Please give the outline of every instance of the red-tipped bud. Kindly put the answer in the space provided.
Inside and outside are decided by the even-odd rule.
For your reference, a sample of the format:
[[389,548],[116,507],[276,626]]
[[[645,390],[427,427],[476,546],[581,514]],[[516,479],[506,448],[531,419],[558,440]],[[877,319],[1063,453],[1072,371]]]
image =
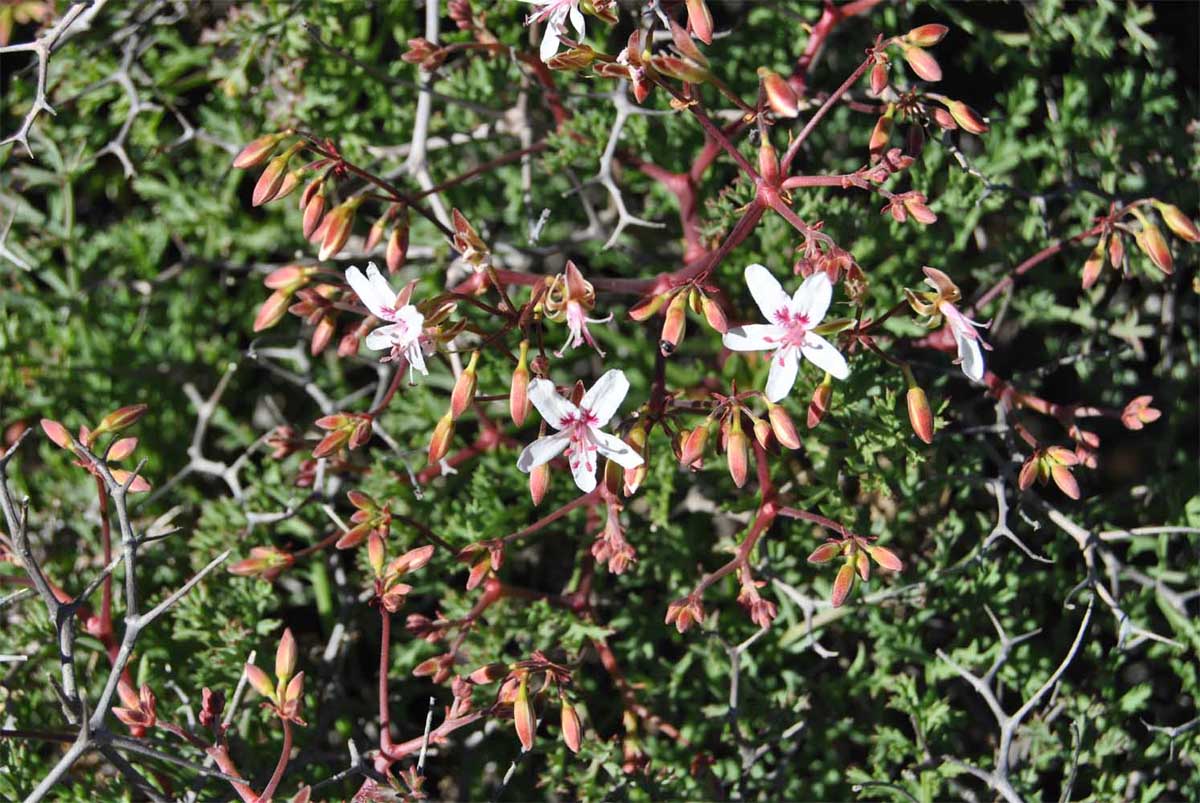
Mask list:
[[950,113],[957,125],[969,133],[976,135],[980,135],[989,131],[988,126],[977,112],[966,104],[960,101],[949,101],[947,105]]
[[550,70],[567,71],[574,71],[585,70],[595,62],[597,52],[587,45],[581,45],[556,54],[544,63]]
[[880,546],[871,545],[865,547],[865,550],[876,563],[883,568],[892,571],[899,572],[903,570],[903,563],[890,549]]
[[1146,223],[1135,235],[1135,239],[1139,247],[1150,259],[1155,266],[1168,275],[1173,274],[1173,258],[1165,239],[1157,226]]
[[870,137],[868,146],[869,152],[873,157],[879,157],[887,147],[890,137],[893,119],[891,106],[888,112],[878,118],[875,126]]
[[148,410],[148,404],[137,404],[123,407],[106,415],[92,433],[93,438],[103,433],[118,432],[137,422]]
[[72,449],[72,445],[70,436],[66,428],[58,422],[50,419],[43,418],[40,423],[43,430],[47,436],[53,442],[61,448],[69,450]]
[[529,488],[532,502],[535,507],[540,505],[549,487],[550,482],[549,463],[534,468],[530,473],[529,478]]
[[382,239],[385,230],[387,219],[386,215],[378,218],[374,221],[369,229],[364,244],[364,251],[370,254]]
[[784,408],[778,404],[768,402],[768,419],[776,439],[783,447],[793,450],[799,448],[800,442],[794,423]]
[[251,548],[249,557],[238,562],[229,567],[230,573],[238,576],[251,577],[259,577],[269,582],[273,581],[285,570],[293,565],[294,557],[289,553],[284,552],[274,547],[260,547]]
[[116,441],[109,449],[106,459],[111,462],[117,462],[129,456],[136,448],[139,439],[135,437],[128,437]]
[[456,381],[451,396],[450,416],[455,419],[461,416],[474,400],[477,386],[477,366],[479,355],[479,351],[474,351],[471,356],[467,367],[463,369]]
[[1125,253],[1123,239],[1119,232],[1114,231],[1109,240],[1108,247],[1108,251],[1109,261],[1116,270],[1120,271],[1123,266]]
[[708,425],[706,421],[690,431],[684,439],[681,448],[680,461],[683,466],[694,468],[698,468],[703,456],[709,433]]
[[1149,395],[1144,395],[1135,398],[1125,407],[1121,415],[1122,424],[1129,430],[1140,430],[1147,424],[1152,423],[1161,417],[1161,411],[1150,406],[1153,401],[1153,397]]
[[298,655],[297,644],[289,627],[284,632],[277,647],[275,662],[275,675],[279,682],[286,683],[294,673]]
[[1168,227],[1176,236],[1189,242],[1200,242],[1200,231],[1189,217],[1176,206],[1161,202],[1155,201],[1154,205]]
[[561,718],[562,738],[567,747],[574,753],[578,753],[581,745],[582,731],[582,725],[578,714],[574,706],[564,701],[561,710]]
[[239,169],[254,167],[267,161],[280,143],[288,134],[288,132],[263,135],[250,142],[238,153],[233,162],[233,167]]
[[831,595],[831,603],[833,607],[840,607],[845,601],[852,589],[855,575],[854,559],[850,558],[839,570],[834,582]]
[[532,750],[537,724],[536,715],[529,698],[527,677],[522,676],[513,709],[514,723],[517,734],[524,751]]
[[676,350],[685,333],[686,327],[687,292],[682,290],[675,294],[666,311],[659,344],[662,355],[667,358]]
[[323,219],[326,203],[324,192],[316,192],[308,199],[303,208],[302,223],[302,233],[306,240],[312,241],[314,235]]
[[752,417],[753,421],[752,427],[755,439],[762,448],[766,449],[769,445],[772,432],[771,426],[767,420],[762,418]]
[[430,465],[437,465],[442,458],[447,454],[454,431],[454,419],[449,411],[439,421],[435,428],[431,438],[428,453],[428,461]]
[[880,96],[885,90],[888,84],[888,68],[886,62],[877,61],[870,71],[869,81],[871,93],[876,96]]
[[932,111],[933,120],[937,125],[945,130],[956,130],[958,126],[953,116],[946,110],[936,106]]
[[141,493],[149,491],[151,487],[150,483],[143,477],[139,475],[135,477],[131,472],[121,469],[111,469],[112,477],[118,484],[123,486],[129,482],[128,491],[132,493]]
[[528,341],[523,340],[520,345],[520,350],[518,364],[513,373],[510,387],[509,408],[511,418],[517,426],[523,425],[530,409],[530,403],[528,395],[528,387],[530,380],[530,375],[527,365],[527,357],[529,345]]
[[261,696],[273,700],[276,698],[276,693],[275,686],[271,681],[269,676],[261,669],[255,665],[247,663],[245,666],[245,671],[248,682]]
[[773,187],[778,185],[780,181],[780,168],[776,151],[772,145],[764,138],[759,148],[758,161],[759,172],[767,184]]
[[267,298],[259,309],[253,324],[253,332],[259,332],[272,327],[279,323],[287,312],[292,296],[290,291],[281,289],[275,291]]
[[833,388],[831,378],[827,375],[824,381],[815,389],[808,409],[807,420],[808,429],[814,429],[821,421],[830,407]]
[[385,261],[390,275],[394,274],[403,267],[407,254],[409,242],[409,227],[407,222],[403,222],[391,231],[385,251]]
[[904,208],[913,219],[924,225],[929,225],[937,221],[937,215],[931,211],[925,203],[924,196],[919,193],[910,193],[904,195],[903,202]]
[[910,30],[903,38],[907,42],[920,47],[931,47],[937,44],[945,37],[949,30],[947,26],[940,24],[926,24]]
[[707,45],[712,44],[713,34],[713,20],[705,0],[687,0],[686,4],[688,19],[688,24],[693,33],[703,42]]
[[823,544],[818,547],[811,553],[807,559],[808,562],[814,564],[822,564],[831,560],[842,552],[842,543],[830,541]]
[[903,57],[913,71],[922,79],[931,82],[936,82],[942,80],[942,71],[936,59],[928,52],[917,46],[906,45],[902,47]]
[[372,532],[368,538],[368,561],[376,578],[382,577],[385,558],[385,544],[383,538],[376,532]]
[[728,324],[726,316],[718,303],[713,299],[707,296],[702,295],[700,302],[702,312],[708,325],[715,331],[721,334],[725,334],[728,329]]
[[294,290],[305,284],[312,273],[312,269],[295,265],[290,265],[273,270],[264,280],[264,286],[273,290],[283,289]]
[[788,82],[778,74],[765,68],[759,68],[758,73],[761,79],[768,103],[776,116],[786,118],[795,118],[799,113],[799,103],[798,98],[794,90]]
[[669,296],[665,294],[661,294],[646,298],[642,300],[629,310],[629,317],[635,321],[643,321],[648,319],[658,312],[666,302]]
[[747,479],[749,466],[748,456],[749,452],[749,441],[742,428],[739,414],[736,412],[725,443],[727,463],[731,477],[738,488],[743,487]]
[[1094,247],[1084,265],[1082,275],[1082,288],[1085,290],[1090,289],[1097,281],[1104,265],[1105,257],[1106,243],[1103,237]]
[[913,430],[919,439],[928,444],[932,443],[934,431],[933,414],[924,391],[919,385],[911,384],[907,391],[906,397],[909,420]]
[[257,181],[252,196],[252,206],[261,206],[279,197],[290,175],[294,177],[288,170],[289,161],[299,147],[294,145],[279,155],[270,160]]
[[332,258],[343,249],[351,233],[355,212],[362,199],[360,198],[347,200],[329,212],[323,225],[324,231],[318,257],[322,261]]

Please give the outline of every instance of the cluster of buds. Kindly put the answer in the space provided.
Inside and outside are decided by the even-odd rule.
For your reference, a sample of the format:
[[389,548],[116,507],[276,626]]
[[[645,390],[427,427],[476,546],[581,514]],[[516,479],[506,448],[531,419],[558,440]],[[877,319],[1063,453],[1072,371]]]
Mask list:
[[318,459],[331,455],[346,447],[353,450],[369,442],[372,432],[373,417],[368,414],[360,413],[341,412],[320,418],[315,422],[316,426],[327,433],[313,450],[313,458]]
[[364,251],[369,254],[373,252],[387,232],[388,237],[385,249],[385,262],[390,276],[401,270],[406,260],[409,242],[410,224],[406,207],[394,203],[389,205],[370,227],[364,245]]
[[[942,78],[942,70],[937,60],[925,49],[937,45],[948,33],[948,27],[940,24],[926,24],[913,29],[903,35],[888,40],[887,46],[899,46],[902,57],[915,74],[923,80],[930,82],[939,82]],[[879,85],[877,77],[872,75],[871,80],[873,90]]]
[[1149,395],[1144,395],[1135,398],[1126,405],[1121,414],[1121,422],[1127,429],[1135,431],[1143,429],[1145,425],[1158,420],[1161,416],[1161,411],[1150,406],[1153,401],[1153,397]]
[[352,490],[347,493],[347,498],[356,509],[350,520],[354,526],[345,532],[334,545],[338,549],[351,549],[370,537],[373,544],[376,540],[381,543],[389,535],[392,516],[389,506],[378,503],[368,495],[357,490]]
[[575,348],[586,343],[604,357],[605,353],[596,343],[588,328],[588,324],[609,322],[612,315],[601,318],[588,318],[587,313],[595,307],[595,292],[591,283],[587,281],[574,263],[568,259],[563,273],[546,280],[546,289],[542,306],[547,318],[557,322],[565,321],[568,328],[567,340],[555,354],[560,357],[568,347]]
[[618,492],[624,483],[628,494],[628,485],[623,482],[625,474],[645,467],[645,462],[636,469],[624,469],[614,461],[608,460],[605,466],[604,483],[605,487],[606,515],[605,525],[597,536],[591,548],[592,555],[598,564],[605,564],[612,573],[621,575],[636,558],[636,552],[625,536],[620,517],[623,507]]
[[1077,481],[1072,472],[1072,468],[1080,464],[1080,458],[1076,451],[1058,446],[1053,446],[1046,448],[1039,448],[1034,450],[1022,466],[1018,479],[1020,490],[1027,490],[1036,481],[1045,486],[1051,479],[1065,495],[1076,500],[1080,498],[1080,489]]
[[673,355],[686,334],[686,314],[689,308],[719,334],[725,334],[729,328],[726,314],[716,299],[715,287],[692,284],[684,285],[644,299],[629,310],[629,316],[636,321],[644,321],[665,308],[664,319],[659,341],[660,352],[666,357]]
[[271,709],[282,719],[302,726],[306,724],[299,714],[303,694],[304,672],[295,673],[298,655],[297,644],[289,628],[285,630],[278,645],[275,660],[275,674],[276,682],[273,683],[267,673],[255,665],[249,663],[245,664],[246,677],[251,686],[268,701],[265,705]]
[[[96,427],[79,426],[77,440],[83,447],[90,450],[102,436],[116,434],[136,423],[146,412],[148,408],[144,403],[122,407],[104,416]],[[102,457],[114,480],[121,485],[128,484],[128,491],[135,493],[150,491],[151,485],[147,480],[124,469],[112,468],[111,464],[129,457],[137,447],[138,437],[126,437],[112,440]],[[75,464],[102,480],[104,476],[91,458],[76,448],[66,427],[57,421],[43,418],[40,423],[44,432],[53,443],[76,456]]]
[[369,542],[368,551],[369,562],[374,573],[375,597],[381,607],[390,614],[396,613],[403,605],[412,587],[400,580],[406,575],[422,568],[431,560],[435,547],[428,545],[410,550],[386,563],[386,548],[383,539],[373,535]]
[[[1200,231],[1189,217],[1176,206],[1154,199],[1133,202],[1123,210],[1111,212],[1101,228],[1101,235],[1084,265],[1082,276],[1082,288],[1089,289],[1096,283],[1106,263],[1111,264],[1116,271],[1123,271],[1125,255],[1123,233],[1132,233],[1135,243],[1157,269],[1168,276],[1174,271],[1174,259],[1167,241],[1159,227],[1144,210],[1146,204],[1152,205],[1168,228],[1175,236],[1189,243],[1200,242]],[[1137,228],[1120,220],[1131,215],[1137,220]]]
[[253,325],[253,332],[259,332],[274,326],[281,320],[292,304],[292,298],[299,290],[307,285],[310,279],[316,272],[315,268],[290,265],[272,271],[264,280],[264,285],[273,291],[259,309]]
[[910,217],[915,221],[923,225],[929,225],[937,221],[937,216],[927,207],[925,194],[915,191],[910,191],[889,196],[888,202],[881,210],[881,214],[890,214],[896,222],[903,223]]
[[135,738],[142,738],[157,724],[156,707],[156,698],[149,686],[144,683],[137,693],[126,679],[121,679],[116,690],[124,706],[111,709],[114,715],[129,728],[131,735]]
[[272,546],[255,546],[250,551],[250,556],[230,566],[229,570],[232,574],[245,577],[257,577],[271,583],[294,565],[295,559],[291,553]]
[[295,292],[297,301],[288,308],[288,312],[300,318],[313,329],[310,341],[310,353],[314,356],[324,351],[331,341],[337,329],[337,311],[333,301],[341,293],[335,285],[322,283],[311,287],[303,287]]
[[[625,48],[621,50],[615,60],[601,59],[600,55],[587,48],[595,62],[589,62],[597,74],[603,77],[628,80],[636,100],[639,104],[644,102],[648,96],[653,85],[654,69],[651,63],[651,56],[648,46],[643,47],[641,33],[636,27],[629,37]],[[554,69],[555,65],[552,60],[547,65]],[[573,51],[568,51],[564,56],[570,56]]]
[[740,589],[737,600],[743,607],[754,624],[761,628],[766,628],[770,626],[778,614],[778,609],[776,604],[762,597],[758,589],[765,585],[765,581],[759,581],[754,579],[748,566],[741,566],[738,572],[739,585]]
[[840,607],[849,596],[857,576],[864,582],[869,581],[871,560],[887,571],[901,572],[904,564],[890,549],[873,544],[874,538],[845,533],[842,538],[830,538],[810,554],[808,562],[819,565],[828,562],[841,555],[844,561],[835,578],[830,600],[833,607]]
[[[780,404],[767,401],[767,413],[765,418],[758,416],[743,404],[735,386],[733,394],[727,397],[716,395],[717,405],[711,416],[693,429],[683,431],[678,440],[677,454],[682,466],[695,470],[703,468],[703,459],[714,417],[719,421],[720,447],[726,456],[727,467],[736,486],[741,488],[748,480],[750,441],[743,424],[743,419],[748,420],[755,439],[762,448],[767,449],[772,437],[783,447],[792,450],[799,448],[800,442],[795,426],[790,416]],[[748,395],[761,395],[756,392]]]
[[685,633],[694,624],[702,622],[705,616],[700,597],[696,595],[688,595],[690,596],[671,602],[668,606],[664,624],[674,624],[679,633]]
[[541,650],[535,650],[529,659],[510,665],[499,663],[488,664],[478,669],[469,676],[467,682],[473,685],[486,685],[502,680],[497,696],[497,705],[506,708],[511,705],[515,729],[523,751],[530,751],[534,744],[538,722],[537,708],[551,698],[557,700],[561,714],[561,739],[572,752],[578,752],[582,741],[582,725],[577,709],[567,696],[571,683],[571,670],[559,662],[552,661]]
[[[493,541],[482,544],[473,544],[466,547],[459,553],[459,559],[471,564],[465,588],[470,591],[478,587],[500,570],[504,555],[503,542]],[[491,582],[498,582],[493,579]]]

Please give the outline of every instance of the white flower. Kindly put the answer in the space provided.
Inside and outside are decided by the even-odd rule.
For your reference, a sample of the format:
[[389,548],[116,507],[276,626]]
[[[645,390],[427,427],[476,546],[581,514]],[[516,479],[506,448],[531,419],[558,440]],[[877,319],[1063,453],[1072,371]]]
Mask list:
[[565,29],[565,22],[569,18],[581,42],[585,36],[585,18],[579,7],[579,0],[521,0],[537,7],[525,20],[526,26],[535,22],[544,22],[544,31],[540,49],[540,58],[544,63],[557,53],[560,42],[561,34]]
[[547,423],[559,431],[554,434],[539,438],[525,448],[518,460],[518,468],[526,474],[566,450],[569,464],[576,484],[585,494],[593,491],[597,484],[598,455],[609,458],[624,468],[635,468],[643,463],[643,458],[621,439],[600,430],[612,417],[628,392],[629,382],[620,369],[606,371],[584,395],[578,407],[558,394],[552,381],[539,378],[529,384],[529,398]]
[[845,379],[850,372],[846,361],[832,344],[812,331],[824,317],[832,299],[832,286],[825,272],[818,271],[807,278],[790,298],[779,283],[763,265],[754,264],[746,267],[745,276],[748,287],[763,316],[770,323],[733,327],[723,337],[724,347],[736,351],[773,350],[765,395],[770,402],[778,402],[788,394],[796,379],[801,355],[838,379]]
[[373,350],[391,350],[383,362],[404,358],[410,366],[410,377],[412,368],[427,376],[422,340],[424,317],[408,300],[411,293],[411,285],[403,290],[398,297],[374,263],[369,263],[365,276],[357,267],[350,267],[346,273],[347,280],[361,301],[374,316],[389,323],[368,333],[365,339],[366,346]]
[[977,382],[982,381],[985,369],[981,347],[989,349],[991,348],[979,335],[975,328],[987,328],[987,324],[980,324],[967,317],[948,301],[943,301],[938,304],[938,310],[945,318],[957,345],[958,357],[957,362],[966,376]]

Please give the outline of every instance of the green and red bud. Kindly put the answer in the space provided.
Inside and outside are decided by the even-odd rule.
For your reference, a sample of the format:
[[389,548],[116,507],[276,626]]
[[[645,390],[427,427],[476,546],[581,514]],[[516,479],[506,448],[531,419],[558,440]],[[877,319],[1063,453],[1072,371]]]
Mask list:
[[323,261],[333,257],[343,249],[350,235],[355,214],[358,207],[364,200],[363,195],[346,200],[327,214],[322,226],[324,230],[318,258]]
[[921,47],[931,47],[937,44],[945,37],[949,30],[947,26],[940,24],[925,24],[911,30],[902,37],[908,43]]
[[1094,247],[1084,265],[1082,275],[1082,289],[1089,290],[1097,281],[1104,265],[1107,242],[1102,237]]
[[289,193],[298,181],[298,177],[288,169],[291,158],[303,147],[299,142],[287,148],[284,152],[270,160],[257,181],[252,196],[252,205],[257,207],[265,204],[281,196],[285,187]]
[[274,292],[265,300],[256,315],[253,325],[253,332],[259,332],[272,327],[279,323],[287,312],[291,301],[292,295],[290,291],[280,289]]
[[749,466],[749,441],[742,428],[740,413],[734,413],[732,421],[728,426],[725,445],[727,464],[730,475],[736,487],[741,488],[747,481]]
[[428,452],[428,465],[438,465],[440,461],[447,454],[454,432],[454,418],[449,410],[439,421],[432,434]]
[[284,552],[275,547],[267,547],[259,546],[251,549],[250,556],[232,565],[229,569],[230,573],[238,576],[251,577],[258,577],[269,582],[273,581],[284,571],[294,565],[294,558],[290,553]]
[[537,725],[536,715],[529,698],[528,687],[528,679],[526,675],[522,675],[513,708],[514,724],[517,734],[523,749],[526,752],[532,749]]
[[933,414],[924,390],[917,383],[910,369],[905,365],[903,369],[908,386],[906,397],[907,408],[910,424],[917,437],[927,444],[931,444],[933,440],[934,428]]
[[697,38],[709,46],[712,42],[713,36],[713,20],[705,0],[686,0],[688,25]]
[[286,684],[292,676],[295,670],[298,655],[297,644],[289,627],[284,632],[277,647],[275,662],[275,676],[281,684]]
[[826,373],[824,380],[815,389],[808,408],[807,419],[807,428],[812,429],[818,426],[831,405],[833,387],[831,374]]
[[389,274],[393,274],[402,268],[405,262],[409,245],[409,226],[407,220],[402,220],[391,232],[385,250],[385,261]]
[[836,608],[843,605],[853,587],[855,573],[855,567],[856,557],[849,555],[835,577],[830,599],[832,607]]
[[886,90],[888,83],[888,62],[885,60],[877,60],[870,72],[869,79],[870,89],[871,93],[877,97],[881,95]]
[[263,135],[247,144],[236,156],[232,166],[238,169],[245,169],[257,166],[267,161],[280,143],[293,133],[289,131]]
[[936,59],[930,53],[918,46],[906,44],[901,44],[903,57],[910,67],[921,79],[931,82],[939,82],[942,78],[942,70]]
[[626,437],[626,441],[643,459],[642,464],[633,468],[625,469],[623,474],[624,484],[624,494],[628,497],[635,493],[647,475],[649,462],[647,448],[649,425],[644,418],[639,418],[631,428]]
[[148,404],[137,404],[122,407],[106,415],[91,434],[93,440],[101,434],[120,431],[137,422],[148,411]]
[[530,473],[529,478],[529,488],[532,502],[535,507],[539,506],[544,498],[550,483],[549,463],[534,468]]
[[561,707],[561,723],[562,737],[565,744],[573,753],[578,753],[581,745],[582,731],[582,726],[580,718],[574,706],[563,700]]
[[659,294],[641,300],[629,310],[629,316],[632,320],[640,322],[647,320],[659,311],[670,297],[668,294]]
[[767,184],[772,187],[778,186],[780,182],[780,168],[777,153],[773,146],[764,138],[759,147],[758,160],[759,173]]
[[477,387],[477,367],[479,356],[479,351],[473,351],[467,367],[463,369],[456,381],[451,394],[450,416],[455,419],[461,416],[474,400]]
[[529,412],[531,404],[528,395],[528,388],[530,381],[530,373],[526,363],[530,343],[526,340],[522,340],[519,347],[519,355],[517,367],[513,371],[510,388],[509,405],[510,415],[516,426],[522,426]]
[[1135,240],[1140,249],[1148,256],[1153,264],[1165,274],[1169,275],[1173,273],[1173,258],[1168,245],[1159,228],[1140,216],[1144,226],[1135,235]]
[[792,450],[799,448],[800,442],[794,423],[785,409],[781,405],[767,401],[767,413],[771,428],[777,441],[785,448]]
[[668,357],[674,353],[684,336],[686,329],[686,312],[688,301],[688,292],[684,290],[677,291],[667,308],[661,333],[659,346],[663,356]]
[[1155,200],[1154,205],[1168,227],[1175,235],[1189,242],[1200,242],[1200,231],[1189,217],[1176,206]]
[[707,420],[689,432],[683,439],[680,452],[680,461],[683,466],[695,469],[701,468],[703,455],[709,435],[709,428]]
[[947,103],[949,112],[956,124],[969,133],[976,135],[980,135],[987,132],[989,128],[980,115],[968,105],[960,101],[950,99]]
[[799,101],[795,91],[781,75],[761,66],[758,71],[769,106],[777,117],[788,118],[795,118],[799,113]]

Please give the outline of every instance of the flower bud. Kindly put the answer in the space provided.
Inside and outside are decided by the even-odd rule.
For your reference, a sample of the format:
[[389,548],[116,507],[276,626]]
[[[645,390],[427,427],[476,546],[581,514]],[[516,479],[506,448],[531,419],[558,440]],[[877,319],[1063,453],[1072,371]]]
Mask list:
[[886,62],[877,61],[871,70],[869,78],[870,84],[870,90],[873,95],[880,96],[886,90],[888,83],[888,68]]
[[643,457],[642,464],[624,471],[624,494],[628,497],[635,493],[647,475],[649,461],[647,451],[647,443],[649,426],[644,419],[639,419],[630,430],[626,439],[635,452]]
[[960,101],[949,101],[948,106],[949,112],[959,127],[971,134],[980,135],[989,131],[988,126],[973,108]]
[[237,576],[258,577],[272,583],[282,572],[294,564],[294,557],[289,553],[284,552],[275,547],[260,547],[251,548],[250,556],[230,566],[229,572]]
[[821,421],[830,407],[833,387],[830,375],[826,374],[824,381],[815,389],[808,409],[807,420],[808,429],[814,429]]
[[129,456],[136,448],[139,439],[135,437],[127,437],[117,441],[109,448],[106,459],[111,462],[117,462]]
[[294,265],[290,265],[273,270],[264,280],[264,286],[272,290],[283,289],[294,290],[303,285],[312,273],[312,269]]
[[276,690],[268,675],[261,669],[255,665],[247,663],[244,668],[247,680],[252,687],[262,696],[272,700],[276,700]]
[[911,30],[902,38],[907,42],[922,47],[932,47],[940,42],[948,32],[948,27],[941,24],[925,24]]
[[659,344],[662,355],[668,357],[673,354],[684,335],[686,327],[687,292],[681,290],[674,295],[666,311]]
[[388,216],[384,215],[378,218],[372,223],[364,242],[364,250],[367,254],[371,253],[381,240],[384,232]]
[[833,585],[831,596],[831,604],[834,608],[839,607],[844,603],[852,588],[855,575],[854,558],[850,557],[838,572]]
[[687,83],[700,84],[710,81],[713,76],[707,69],[692,60],[664,54],[654,55],[651,62],[654,69],[661,73]]
[[762,448],[766,449],[769,445],[772,432],[771,426],[767,420],[753,416],[753,431],[755,439]]
[[909,420],[913,430],[919,439],[928,444],[932,443],[934,430],[934,424],[932,412],[925,393],[922,388],[911,381],[907,393],[907,405]]
[[758,74],[761,79],[768,103],[776,116],[786,118],[794,118],[799,114],[798,98],[795,92],[788,82],[777,73],[765,68],[759,68]]
[[903,57],[910,67],[921,79],[931,82],[936,82],[942,80],[942,71],[937,61],[931,54],[919,47],[910,45],[902,45],[902,51]]
[[40,423],[43,430],[47,436],[54,443],[61,448],[69,450],[73,448],[70,436],[66,428],[58,422],[50,419],[43,418]]
[[760,145],[758,157],[759,172],[766,183],[771,186],[777,186],[780,181],[780,169],[776,151],[772,145],[764,138]]
[[324,226],[325,230],[318,256],[321,261],[329,259],[341,251],[349,238],[356,209],[362,202],[362,196],[347,200],[328,213]]
[[791,450],[799,448],[800,443],[796,429],[792,420],[784,408],[778,404],[768,402],[768,420],[777,441],[784,447]]
[[1123,239],[1118,231],[1114,231],[1109,239],[1108,248],[1109,261],[1115,269],[1119,271],[1122,269],[1124,260],[1124,248]]
[[577,71],[584,70],[591,66],[596,58],[596,51],[586,45],[581,45],[559,53],[549,59],[545,64],[550,70],[571,71]]
[[562,738],[567,747],[574,753],[578,753],[581,744],[582,728],[580,719],[574,706],[564,701],[561,708],[561,720]]
[[509,406],[511,418],[517,426],[522,426],[530,409],[530,403],[528,395],[528,387],[530,380],[530,375],[527,365],[527,357],[529,346],[528,340],[521,340],[518,364],[513,373],[510,388]]
[[703,42],[707,45],[711,45],[713,37],[713,22],[711,13],[706,4],[705,0],[686,0],[688,24],[693,33]]
[[368,538],[368,561],[376,578],[382,577],[385,558],[385,544],[383,538],[376,532],[372,532]]
[[959,126],[950,112],[939,107],[935,107],[932,111],[933,120],[937,125],[945,130],[956,130]]
[[807,558],[808,562],[814,564],[822,564],[831,560],[842,552],[842,543],[835,541],[828,541],[815,549]]
[[635,321],[643,321],[648,319],[659,311],[668,299],[668,294],[659,294],[644,299],[639,302],[629,310],[629,317]]
[[277,648],[275,663],[275,676],[281,683],[285,683],[293,676],[298,656],[297,644],[289,627],[284,631]]
[[293,187],[298,180],[294,173],[288,172],[288,166],[291,159],[302,146],[298,143],[291,146],[278,156],[270,160],[258,179],[252,195],[252,206],[260,206],[269,202],[280,196],[289,180]]
[[705,295],[701,295],[700,303],[702,312],[706,321],[713,330],[721,334],[725,334],[728,329],[728,323],[724,312],[716,301],[710,297]]
[[315,193],[308,199],[303,208],[302,223],[302,235],[310,242],[323,219],[326,201],[323,190]]
[[680,456],[680,461],[682,465],[693,469],[698,468],[702,459],[709,434],[709,427],[706,421],[687,434],[683,441]]
[[904,196],[902,202],[907,213],[915,220],[924,225],[929,225],[937,221],[937,215],[931,211],[925,203],[924,196],[918,193],[909,193]]
[[868,149],[870,154],[874,157],[879,157],[887,147],[889,141],[893,118],[893,108],[889,106],[888,111],[878,118],[869,140]]
[[137,422],[148,410],[148,404],[137,404],[123,407],[106,415],[92,433],[93,438],[103,433],[117,432],[126,428]]
[[407,221],[403,221],[391,231],[385,251],[385,261],[390,275],[394,274],[403,267],[406,258],[409,242],[409,227]]
[[1152,223],[1144,223],[1143,227],[1135,235],[1135,240],[1139,247],[1150,259],[1155,266],[1168,275],[1173,274],[1173,257],[1160,229]]
[[438,465],[439,461],[447,454],[454,431],[454,419],[451,412],[447,412],[439,421],[435,428],[431,438],[428,454],[428,465]]
[[1098,278],[1104,265],[1106,245],[1106,241],[1102,238],[1093,249],[1084,265],[1082,276],[1082,288],[1087,291],[1094,285]]
[[233,162],[233,167],[239,169],[246,169],[266,162],[282,140],[289,136],[291,132],[280,132],[261,136],[247,144],[237,155]]
[[527,677],[522,676],[513,709],[514,723],[517,734],[523,749],[526,752],[532,749],[537,725],[536,715],[530,702],[527,687],[528,682]]
[[748,439],[742,429],[740,413],[735,413],[725,444],[728,469],[735,484],[738,488],[743,487],[747,479],[749,466],[748,459]]
[[549,487],[550,480],[549,467],[548,463],[535,468],[530,472],[529,479],[529,486],[532,502],[535,507],[540,505]]
[[450,416],[455,419],[461,416],[474,400],[477,386],[477,366],[479,355],[479,351],[474,351],[471,356],[467,367],[463,369],[456,381],[451,396]]
[[274,326],[284,317],[288,310],[292,295],[290,291],[280,289],[275,291],[266,299],[256,315],[253,325],[253,332],[259,332]]
[[1200,230],[1195,225],[1192,220],[1177,207],[1166,203],[1155,201],[1154,205],[1168,227],[1175,235],[1189,242],[1200,242]]

